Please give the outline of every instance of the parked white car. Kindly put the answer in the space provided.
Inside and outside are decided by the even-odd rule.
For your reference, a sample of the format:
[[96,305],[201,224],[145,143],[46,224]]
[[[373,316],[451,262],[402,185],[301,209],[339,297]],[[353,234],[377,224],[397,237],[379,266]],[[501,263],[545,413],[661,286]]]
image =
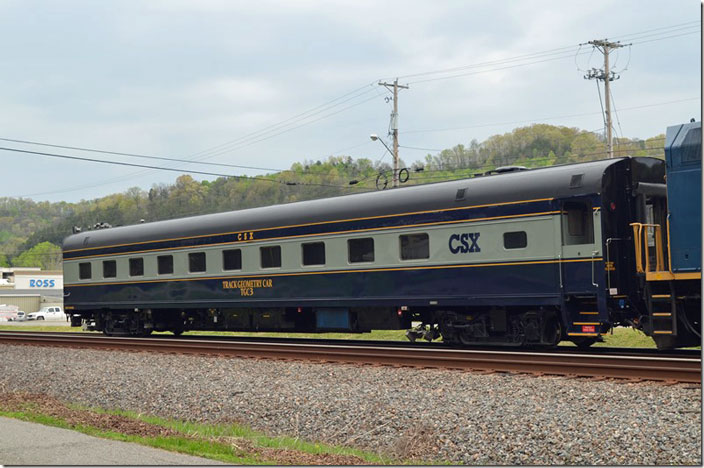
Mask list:
[[14,317],[8,318],[8,321],[25,321],[26,319],[26,315],[24,311],[20,310],[18,310],[16,315]]
[[49,307],[43,307],[38,311],[27,315],[27,320],[66,320],[66,316],[60,306],[53,306]]

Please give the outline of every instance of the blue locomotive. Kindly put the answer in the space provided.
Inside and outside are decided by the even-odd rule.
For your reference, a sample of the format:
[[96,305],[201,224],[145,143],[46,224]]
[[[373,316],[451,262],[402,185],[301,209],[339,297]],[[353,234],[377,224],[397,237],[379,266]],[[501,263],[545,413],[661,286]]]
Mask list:
[[566,339],[587,347],[616,325],[634,326],[649,334],[661,348],[700,345],[701,269],[701,123],[668,129],[665,161],[654,158],[621,158],[499,174],[419,186],[83,232],[65,238],[63,248],[65,307],[72,315],[72,324],[113,334],[141,335],[164,330],[179,334],[186,330],[331,331],[365,332],[374,329],[407,329],[408,338],[442,339],[452,344],[553,345]]

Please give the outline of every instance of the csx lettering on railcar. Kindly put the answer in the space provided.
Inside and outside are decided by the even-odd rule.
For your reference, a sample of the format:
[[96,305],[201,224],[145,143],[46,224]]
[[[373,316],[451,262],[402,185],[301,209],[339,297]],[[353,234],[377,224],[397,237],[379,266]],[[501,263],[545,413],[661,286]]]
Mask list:
[[449,239],[449,249],[452,254],[467,253],[473,253],[482,251],[478,245],[478,240],[480,236],[480,232],[476,232],[472,233],[452,234]]

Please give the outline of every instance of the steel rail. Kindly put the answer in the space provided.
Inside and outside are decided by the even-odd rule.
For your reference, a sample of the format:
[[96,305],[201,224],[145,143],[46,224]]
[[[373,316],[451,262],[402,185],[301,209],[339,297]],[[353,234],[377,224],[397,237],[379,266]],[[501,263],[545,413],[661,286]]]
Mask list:
[[[302,344],[322,344],[369,347],[374,346],[392,348],[411,348],[416,349],[423,348],[456,350],[457,348],[448,345],[440,341],[428,342],[424,340],[411,343],[406,340],[333,339],[329,338],[290,337],[286,336],[275,337],[255,336],[195,334],[186,334],[176,338],[172,333],[151,335],[150,337],[166,340],[215,340],[246,343],[251,342],[285,343]],[[627,348],[596,346],[587,348],[580,348],[572,346],[560,346],[548,349],[550,353],[563,353],[593,355],[617,355],[622,356],[629,355],[643,357],[647,356],[666,357],[701,357],[702,353],[701,349],[689,349],[659,350],[655,348]],[[74,332],[36,332],[49,335],[64,336],[75,336],[80,333],[97,336],[100,332],[94,332],[72,331]],[[548,348],[535,346],[537,347],[505,347],[504,350],[514,350],[519,349],[523,352],[544,352]],[[486,350],[495,351],[498,347],[487,345],[462,346],[462,350]],[[17,331],[22,332],[21,328]]]
[[694,383],[701,383],[702,377],[701,357],[671,357],[604,355],[587,355],[579,353],[490,350],[469,350],[414,348],[410,346],[393,348],[376,346],[361,347],[338,344],[310,344],[259,342],[255,341],[239,342],[216,340],[109,337],[95,335],[55,336],[37,332],[0,332],[0,343],[139,351],[293,360],[303,360],[411,367],[456,369],[495,372],[508,372],[626,379]]

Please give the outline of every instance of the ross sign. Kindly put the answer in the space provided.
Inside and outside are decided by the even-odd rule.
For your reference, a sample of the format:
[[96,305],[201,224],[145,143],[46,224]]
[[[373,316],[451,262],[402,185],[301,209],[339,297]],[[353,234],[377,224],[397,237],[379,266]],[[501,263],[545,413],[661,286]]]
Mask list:
[[15,289],[29,289],[33,290],[46,289],[63,289],[63,275],[46,275],[39,273],[40,274],[24,275],[15,275]]

